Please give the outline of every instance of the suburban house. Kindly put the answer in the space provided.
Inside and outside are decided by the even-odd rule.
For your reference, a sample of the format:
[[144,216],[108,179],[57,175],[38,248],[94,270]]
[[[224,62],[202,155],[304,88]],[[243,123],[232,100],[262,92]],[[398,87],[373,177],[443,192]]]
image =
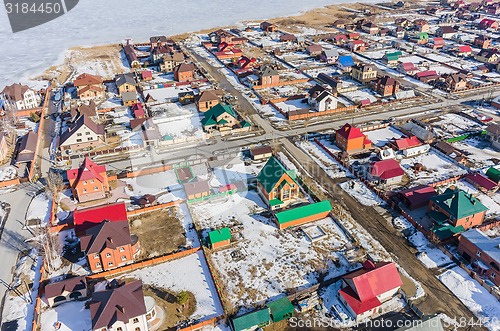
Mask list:
[[441,77],[444,78],[444,86],[445,90],[453,92],[466,89],[467,87],[467,77],[465,74],[461,73],[452,73],[450,74],[446,74]]
[[255,330],[263,327],[271,323],[271,319],[269,309],[268,307],[248,313],[241,316],[235,317],[231,320],[234,331],[238,331]]
[[488,178],[498,184],[500,184],[500,170],[492,166],[493,167],[488,168],[488,169],[485,174]]
[[113,330],[114,331],[149,331],[146,314],[148,313],[143,292],[141,279],[115,288],[100,291],[96,291],[92,294],[92,298],[89,305],[93,331]]
[[478,27],[483,30],[491,29],[496,31],[499,27],[499,23],[493,19],[485,18],[479,22]]
[[278,29],[276,25],[268,22],[267,21],[263,21],[265,22],[260,23],[260,29],[264,31],[269,33],[276,32]]
[[272,157],[273,151],[271,147],[269,146],[261,146],[259,147],[251,148],[250,151],[251,156],[254,161],[268,159]]
[[185,58],[184,59],[184,54],[181,52],[174,52],[164,55],[161,62],[160,60],[160,70],[163,72],[168,73],[173,72],[175,68],[179,65],[184,62]]
[[399,39],[403,39],[404,38],[406,34],[406,30],[403,27],[399,26],[395,29],[393,29],[390,31],[391,35]]
[[482,49],[477,55],[476,53],[475,59],[481,62],[485,63],[489,63],[496,64],[499,60],[499,51],[496,49]]
[[194,74],[195,70],[195,68],[194,64],[190,63],[181,63],[181,64],[177,66],[174,70],[174,79],[179,82],[190,82],[194,80],[195,80]]
[[131,106],[137,103],[138,101],[138,96],[136,92],[132,91],[130,92],[125,92],[121,93],[122,102],[124,106]]
[[472,55],[472,50],[471,46],[467,45],[463,45],[459,46],[456,52],[457,55],[463,57],[467,57]]
[[430,148],[428,145],[424,145],[416,136],[407,137],[396,139],[394,139],[389,142],[389,145],[394,149],[402,152],[405,157],[410,157],[424,153],[428,152]]
[[430,30],[430,26],[427,21],[428,20],[422,19],[417,19],[413,22],[414,26],[414,29],[418,32],[424,32],[428,33]]
[[[487,208],[476,198],[470,194],[458,189],[453,190],[448,188],[443,194],[437,195],[431,198],[429,203],[428,212],[429,217],[440,227],[450,225],[455,229],[447,228],[445,229],[451,231],[455,230],[455,233],[468,229],[481,224],[483,222]],[[437,233],[438,237],[441,236]]]
[[299,196],[299,186],[295,180],[296,176],[294,171],[288,171],[273,155],[267,162],[261,170],[257,177],[258,181],[258,191],[264,200],[273,210],[284,207],[296,201]]
[[106,89],[103,83],[102,77],[85,73],[80,75],[74,80],[73,84],[76,88],[78,97],[82,100],[87,100],[104,99],[106,96]]
[[465,180],[477,189],[482,192],[486,194],[494,194],[499,188],[498,184],[484,175],[478,172],[474,172],[476,173],[470,173],[465,176]]
[[124,202],[118,202],[110,204],[103,205],[82,209],[76,209],[73,213],[73,222],[75,230],[76,235],[81,235],[88,229],[106,220],[112,222],[120,221],[124,221],[128,220],[126,207]]
[[339,56],[339,54],[337,50],[335,49],[326,49],[322,51],[320,55],[320,60],[329,64],[331,64],[336,62]]
[[279,38],[280,41],[283,42],[295,42],[297,41],[297,37],[295,35],[288,33],[283,33]]
[[432,40],[432,41],[428,46],[435,50],[442,49],[445,45],[446,44],[444,38],[442,37],[434,37]]
[[84,234],[80,236],[80,247],[82,252],[86,255],[89,267],[93,273],[96,273],[113,269],[125,265],[133,263],[140,250],[140,245],[137,236],[133,235],[131,236],[127,220],[121,221],[111,222],[106,220],[87,229]]
[[136,119],[144,118],[145,117],[145,113],[142,103],[138,102],[134,104],[133,104],[131,109],[133,114]]
[[461,256],[470,263],[472,267],[480,277],[487,278],[497,286],[500,286],[500,237],[492,238],[487,235],[479,229],[471,229],[462,233],[459,238],[458,251]]
[[259,85],[264,86],[270,86],[279,83],[280,79],[278,70],[276,66],[270,65],[264,65],[258,70],[257,75],[259,78]]
[[367,171],[368,176],[367,176],[369,180],[389,185],[401,183],[403,177],[405,173],[398,162],[393,159],[383,160],[374,162],[369,165]]
[[400,85],[398,81],[391,77],[386,75],[375,82],[375,91],[384,97],[395,95],[399,90]]
[[178,93],[178,100],[181,105],[186,105],[191,104],[195,102],[195,95],[193,91],[185,91],[187,92],[182,92]]
[[134,47],[130,42],[128,39],[127,44],[123,46],[123,50],[131,68],[140,68],[141,66],[141,62],[140,62]]
[[104,126],[100,124],[96,124],[90,117],[83,115],[64,133],[60,137],[59,147],[61,152],[70,151],[68,150],[75,151],[94,148],[102,145],[105,140],[105,133]]
[[198,111],[203,112],[205,112],[211,108],[219,104],[221,98],[223,94],[223,90],[206,90],[202,92],[196,97],[195,101]]
[[210,247],[213,249],[221,248],[230,244],[231,237],[231,233],[229,228],[225,227],[217,230],[210,231],[208,234],[208,238]]
[[428,83],[436,80],[440,78],[440,77],[435,70],[427,70],[425,71],[417,72],[416,76],[415,74],[416,79],[417,79],[425,83]]
[[351,40],[348,44],[348,48],[353,52],[363,52],[366,50],[367,46],[366,42],[363,42],[365,41],[358,39],[354,39],[356,40]]
[[34,91],[27,86],[19,84],[14,84],[5,87],[0,94],[0,101],[3,101],[3,107],[5,111],[15,111],[35,108],[38,106],[38,102],[37,97]]
[[352,67],[351,74],[352,78],[362,83],[365,83],[376,79],[377,75],[377,72],[375,66],[371,64],[365,64],[361,63]]
[[378,33],[379,29],[379,27],[372,22],[367,22],[361,25],[361,30],[371,35],[375,35]]
[[474,45],[477,46],[481,47],[483,49],[488,49],[491,47],[492,43],[492,38],[489,37],[485,35],[481,35],[474,38]]
[[152,50],[158,47],[167,46],[169,46],[169,41],[166,36],[153,36],[151,37],[150,38],[150,50]]
[[313,56],[317,56],[321,54],[323,50],[322,46],[321,45],[313,44],[306,47],[306,51],[309,55]]
[[150,55],[151,59],[151,63],[156,64],[160,63],[163,57],[170,54],[174,50],[167,45],[161,45],[156,47],[151,51]]
[[441,37],[445,39],[452,39],[452,38],[456,32],[454,28],[450,26],[440,26],[436,31],[436,36]]
[[397,51],[393,52],[389,52],[385,54],[383,58],[385,62],[389,65],[397,65],[399,60],[399,58],[402,54],[402,52],[400,51]]
[[419,72],[419,70],[415,65],[414,63],[410,62],[404,62],[406,63],[400,62],[397,67],[396,70],[404,74],[412,76],[418,72]]
[[90,158],[86,157],[81,165],[78,169],[72,169],[67,171],[67,176],[73,196],[81,203],[98,199],[102,199],[106,197],[106,192],[110,191],[110,188],[106,171],[106,165],[99,165],[93,162]]
[[490,124],[486,129],[486,134],[487,140],[491,142],[492,146],[495,150],[500,151],[500,125],[496,124]]
[[309,90],[308,104],[310,105],[313,110],[320,112],[328,110],[332,110],[337,108],[338,102],[337,98],[335,98],[333,94],[330,86],[326,85],[326,88],[320,85],[316,85]]
[[37,146],[38,136],[34,131],[30,131],[21,138],[19,146],[16,160],[16,164],[32,162],[34,158],[36,146]]
[[351,124],[346,123],[343,127],[336,131],[335,137],[336,145],[344,151],[349,152],[355,152],[360,151],[371,148],[372,142],[362,133],[360,129],[350,125]]
[[435,188],[429,185],[419,185],[419,186],[404,190],[398,192],[398,195],[405,205],[412,210],[426,206],[428,206],[430,198],[431,198],[438,194],[435,190]]
[[312,222],[326,218],[329,214],[332,209],[330,202],[331,201],[325,200],[320,202],[314,203],[299,207],[289,209],[275,214],[276,223],[279,229],[283,229],[294,226],[298,226],[302,225],[306,223]]
[[349,55],[343,55],[338,58],[338,65],[341,70],[346,72],[350,72],[352,68],[355,64],[353,58]]
[[189,201],[193,201],[204,198],[210,196],[211,192],[210,186],[208,181],[204,180],[196,180],[186,183],[184,183],[184,188],[186,195],[186,196]]
[[135,78],[134,80],[133,74],[121,74],[116,77],[115,82],[117,86],[120,97],[123,93],[128,92],[137,92],[136,83]]
[[141,73],[141,80],[144,81],[148,81],[153,80],[153,75],[152,71],[148,70],[143,70]]
[[347,308],[356,321],[361,321],[365,319],[376,315],[381,312],[380,308],[383,303],[394,297],[403,283],[395,264],[392,262],[383,262],[375,263],[368,260],[363,263],[363,268],[345,275],[342,279],[342,287],[338,292],[340,300]]
[[56,282],[47,284],[44,288],[45,297],[50,307],[54,307],[63,303],[78,299],[84,298],[88,296],[87,287],[86,277],[84,276],[75,277],[67,278],[61,281]]
[[83,103],[77,106],[73,106],[70,108],[70,112],[72,121],[76,120],[77,119],[81,116],[85,115],[89,117],[94,118],[97,116],[97,107],[96,103],[92,100],[87,104]]
[[223,128],[231,128],[239,123],[236,114],[230,105],[218,103],[218,104],[208,110],[204,113],[204,117],[201,121],[202,126],[205,131],[219,130]]
[[333,41],[334,41],[336,45],[342,45],[347,43],[349,39],[346,35],[342,34],[338,34],[334,36]]

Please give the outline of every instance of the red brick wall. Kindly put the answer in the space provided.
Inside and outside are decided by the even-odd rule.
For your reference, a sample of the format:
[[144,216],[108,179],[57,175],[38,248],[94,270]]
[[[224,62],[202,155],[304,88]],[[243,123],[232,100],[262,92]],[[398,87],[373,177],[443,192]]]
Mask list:
[[[461,236],[459,240],[458,251],[464,257],[464,252],[471,257],[470,263],[472,263],[479,260],[488,265],[490,269],[481,276],[487,276],[491,281],[495,283],[495,285],[500,286],[500,271],[494,269],[490,264],[492,262],[497,263],[499,262],[494,260],[485,253],[477,248],[477,246],[472,243],[467,239],[465,237]],[[479,250],[480,252],[480,256],[476,255]]]

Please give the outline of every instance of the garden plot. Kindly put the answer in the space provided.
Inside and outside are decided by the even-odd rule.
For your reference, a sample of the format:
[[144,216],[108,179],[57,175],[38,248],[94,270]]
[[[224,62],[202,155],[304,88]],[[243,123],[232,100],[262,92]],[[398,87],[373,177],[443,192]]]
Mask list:
[[153,117],[153,120],[158,126],[159,131],[162,137],[168,136],[172,138],[184,138],[188,137],[200,139],[204,137],[201,120],[194,107],[189,108],[185,106],[181,107],[178,103],[170,103],[163,106],[164,111],[162,115]]
[[122,179],[126,184],[125,193],[131,197],[141,197],[146,194],[156,195],[158,203],[164,203],[186,198],[182,187],[178,183],[177,178],[173,170],[166,171],[154,174],[140,176],[132,178]]
[[250,310],[252,306],[282,294],[291,288],[306,288],[317,283],[319,274],[323,272],[328,278],[344,274],[349,268],[349,262],[338,253],[341,249],[351,248],[351,243],[330,217],[312,224],[320,225],[327,234],[328,238],[312,243],[297,229],[279,230],[270,218],[270,214],[265,209],[265,205],[256,192],[249,191],[245,197],[238,193],[223,202],[199,204],[193,207],[193,214],[199,227],[208,230],[227,226],[231,229],[234,242],[230,248],[213,252],[211,258],[220,278],[219,282],[223,287],[223,293],[227,293],[227,305],[237,308],[242,308],[243,311]]
[[137,132],[133,132],[127,129],[116,132],[121,137],[121,147],[142,146],[144,146],[143,138],[142,137],[142,133],[138,131]]
[[[420,262],[430,269],[436,268],[448,265],[453,263],[451,259],[439,249],[429,242],[427,238],[419,231],[418,231],[410,224],[410,229],[414,232],[407,237],[408,241],[419,251],[417,258]],[[401,216],[400,218],[409,223],[408,221]]]
[[475,122],[471,120],[457,114],[448,113],[440,116],[440,120],[432,123],[432,126],[438,127],[443,130],[447,132],[453,136],[458,136],[467,132],[482,130],[482,126]]
[[50,211],[51,201],[44,192],[36,196],[32,199],[27,211],[26,216],[26,221],[33,220],[41,220],[41,226],[45,226],[50,219]]
[[468,160],[473,164],[472,168],[478,169],[495,165],[492,159],[500,159],[500,153],[491,148],[491,144],[485,140],[481,139],[468,138],[459,142],[452,143],[452,145],[466,155]]
[[401,138],[404,134],[395,128],[390,126],[388,127],[376,130],[363,132],[372,141],[374,145],[378,147],[382,147],[386,145],[391,139],[397,139]]
[[367,88],[365,88],[355,91],[347,92],[343,92],[342,95],[352,101],[352,102],[359,103],[364,100],[369,100],[371,104],[377,101],[377,99],[375,96],[373,91]]
[[484,323],[483,325],[490,330],[496,331],[500,330],[500,325],[498,322],[498,316],[500,316],[500,302],[475,280],[470,277],[463,269],[458,266],[445,272],[438,277],[443,284],[460,299],[465,306]]
[[433,65],[429,67],[429,70],[435,70],[438,75],[449,74],[457,73],[458,71],[456,70],[443,65]]
[[282,102],[281,102],[274,104],[282,110],[282,111],[287,112],[297,110],[299,109],[310,108],[308,104],[301,101],[305,99],[296,99],[294,100],[289,100]]
[[141,279],[144,284],[153,286],[176,292],[184,291],[188,291],[194,294],[196,301],[196,309],[191,318],[196,319],[208,319],[223,314],[223,310],[207,264],[202,252],[200,251],[186,257],[146,268],[129,273],[124,276],[127,278],[132,278]]
[[[451,161],[450,161],[433,150],[432,149],[429,153],[420,155],[410,158],[406,158],[401,160],[400,164],[408,176],[413,187],[414,186],[422,184],[427,184],[443,180],[455,176],[461,175],[467,173],[467,171],[456,165]],[[422,164],[425,169],[421,171],[415,171],[413,168],[417,162],[418,163]]]
[[171,86],[171,87],[151,89],[147,90],[143,92],[145,100],[149,95],[158,103],[165,103],[175,101],[178,99],[178,94],[184,92],[193,92],[193,88],[185,86],[183,87],[175,86]]
[[298,147],[305,151],[331,178],[338,178],[347,177],[345,170],[335,159],[324,152],[324,150],[315,143],[307,141],[302,141],[297,143]]
[[229,184],[241,182],[247,184],[251,178],[255,178],[265,163],[256,164],[252,164],[247,166],[242,162],[235,163],[231,163],[220,167],[214,167],[210,181],[211,187],[217,187],[224,186]]
[[346,182],[338,184],[342,189],[355,199],[359,201],[362,205],[369,206],[373,206],[382,204],[383,200],[379,197],[363,183],[357,180],[351,180]]

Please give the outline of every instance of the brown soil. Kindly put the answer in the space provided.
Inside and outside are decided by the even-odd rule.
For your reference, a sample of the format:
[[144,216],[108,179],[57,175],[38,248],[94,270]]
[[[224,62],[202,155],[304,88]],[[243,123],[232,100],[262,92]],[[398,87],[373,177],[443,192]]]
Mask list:
[[[141,246],[141,253],[138,260],[169,254],[177,250],[179,246],[184,246],[186,243],[186,239],[184,235],[184,229],[179,219],[168,215],[168,211],[165,209],[146,213],[130,218],[129,220],[131,227],[131,233],[138,236]],[[141,224],[138,226],[133,226],[135,220],[141,220]]]

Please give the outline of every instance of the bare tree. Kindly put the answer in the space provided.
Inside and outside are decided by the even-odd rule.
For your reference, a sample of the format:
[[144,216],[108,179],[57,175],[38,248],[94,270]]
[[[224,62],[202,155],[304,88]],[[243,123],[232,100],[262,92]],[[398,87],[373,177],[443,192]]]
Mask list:
[[51,171],[48,175],[47,180],[46,191],[52,194],[53,197],[57,197],[58,194],[64,190],[66,186],[61,175],[57,172]]

